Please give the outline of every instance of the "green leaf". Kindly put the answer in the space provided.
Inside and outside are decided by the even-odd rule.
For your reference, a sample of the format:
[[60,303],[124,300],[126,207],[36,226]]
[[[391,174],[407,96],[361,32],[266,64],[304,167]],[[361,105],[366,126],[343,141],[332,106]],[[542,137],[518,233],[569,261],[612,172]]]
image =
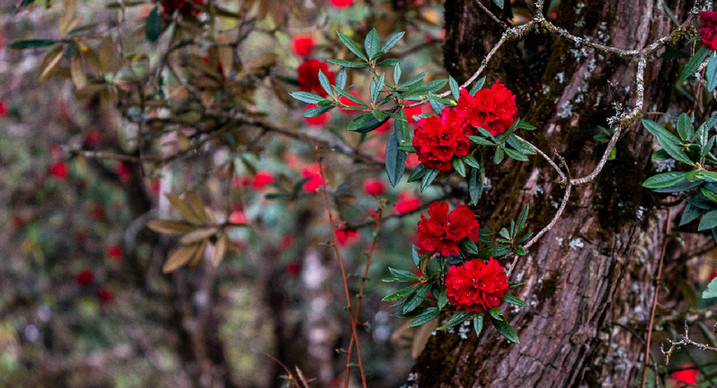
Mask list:
[[302,116],[306,118],[316,117],[326,113],[327,112],[334,108],[334,105],[329,105],[327,106],[321,106],[309,109],[304,112]]
[[328,59],[327,62],[340,66],[348,68],[356,68],[358,69],[367,67],[366,64],[359,62],[355,62],[339,59]]
[[659,149],[652,154],[651,158],[652,160],[657,162],[666,160],[671,158],[667,152],[663,149]]
[[327,95],[332,96],[334,95],[330,82],[326,76],[321,69],[319,69],[318,74],[319,81],[322,87],[327,94]]
[[[406,297],[412,293],[422,285],[420,284],[414,284],[407,287],[398,290],[388,295],[381,300],[390,302],[399,300]],[[393,280],[388,280],[391,281]]]
[[345,35],[340,32],[337,32],[339,38],[349,50],[353,53],[358,57],[365,61],[368,61],[368,59],[365,54],[364,54],[356,43],[352,39]]
[[493,159],[494,164],[498,165],[499,164],[501,163],[504,157],[504,152],[502,148],[496,148],[496,150]]
[[155,6],[149,14],[146,19],[145,28],[145,35],[148,40],[153,43],[157,41],[161,33],[161,19],[159,13],[159,7]]
[[473,86],[470,91],[470,95],[473,96],[474,96],[476,92],[482,88],[485,82],[486,78],[485,76],[476,81],[476,82]]
[[690,117],[686,113],[682,113],[679,117],[677,123],[677,130],[678,134],[683,141],[689,141],[692,137],[694,133],[694,129]]
[[522,231],[526,223],[529,212],[529,204],[526,204],[526,205],[519,215],[516,225],[516,229],[518,232]]
[[[398,65],[400,61],[397,59],[393,58],[389,58],[381,61],[376,64],[376,66],[381,67],[389,67]],[[380,50],[378,54],[382,53]]]
[[474,315],[473,322],[474,331],[475,331],[477,336],[480,336],[481,331],[482,331],[484,319],[484,313],[482,312]]
[[398,149],[399,143],[394,132],[389,138],[386,145],[385,160],[385,166],[388,178],[392,186],[395,187],[400,180],[404,172],[407,155],[405,152]]
[[373,57],[379,50],[380,44],[380,38],[375,28],[374,28],[365,36],[364,47],[366,52],[369,58]]
[[479,251],[478,250],[477,246],[474,241],[467,237],[461,240],[460,245],[461,250],[466,253],[470,255],[477,255]]
[[[525,249],[521,246],[516,246],[515,248],[514,246],[514,251],[517,255],[521,256],[525,256],[527,253]],[[528,239],[526,238],[525,238],[526,240]]]
[[480,136],[468,136],[469,139],[473,142],[479,145],[491,146],[495,146],[496,144],[492,141],[488,139],[484,138]]
[[708,65],[706,69],[705,77],[707,82],[707,92],[712,92],[717,85],[717,52],[713,51],[710,57]]
[[692,204],[688,203],[685,208],[683,212],[682,216],[680,220],[679,226],[685,225],[691,222],[701,215],[702,213],[701,209],[692,205]]
[[429,99],[429,104],[436,114],[440,115],[445,107],[445,105],[433,99]]
[[421,285],[412,296],[409,296],[403,305],[402,312],[403,314],[407,314],[415,309],[425,300],[427,295],[430,290],[430,285]]
[[520,152],[516,150],[514,150],[508,147],[503,148],[505,152],[510,158],[521,161],[527,161],[529,160],[527,156]]
[[409,271],[405,270],[396,269],[389,267],[389,270],[393,276],[391,281],[404,282],[411,282],[420,281],[421,279],[419,276]]
[[469,179],[468,183],[469,189],[469,193],[471,204],[475,206],[482,195],[483,187],[483,180],[479,178],[479,170],[475,168],[471,168],[469,172]]
[[414,327],[422,325],[436,318],[440,315],[440,310],[436,307],[429,307],[419,315],[407,327]]
[[461,158],[465,164],[471,167],[476,168],[481,168],[480,163],[476,160],[474,156],[470,154],[469,154]]
[[642,186],[644,187],[653,189],[658,188],[669,187],[681,182],[685,179],[686,172],[677,171],[675,172],[667,172],[658,174],[650,177],[643,182]]
[[698,227],[698,231],[702,231],[704,230],[711,229],[717,226],[717,210],[711,210],[703,215],[699,223]]
[[394,82],[397,86],[399,84],[401,76],[401,69],[400,64],[396,64],[394,68],[393,77]]
[[455,312],[448,322],[437,330],[445,330],[449,328],[453,327],[461,323],[472,316],[473,314],[472,312],[464,311],[460,310]]
[[445,287],[439,286],[434,286],[432,290],[433,295],[436,297],[437,305],[439,309],[443,309],[448,303],[448,300],[446,291]]
[[690,165],[694,165],[694,164],[685,153],[683,149],[678,145],[680,141],[677,137],[656,123],[650,120],[642,120],[644,127],[657,138],[658,142],[668,154],[677,160]]
[[336,88],[344,88],[346,84],[347,77],[347,73],[346,69],[342,67],[337,74],[335,80],[335,84]]
[[[399,32],[395,34],[388,38],[381,48],[381,51],[388,53],[402,38],[404,36],[405,32]],[[394,82],[398,82],[397,78]]]
[[405,89],[409,87],[422,81],[424,77],[428,74],[427,72],[423,72],[413,77],[408,80],[403,84],[401,86],[402,89]]
[[493,3],[499,7],[501,9],[503,9],[504,5],[504,0],[493,0]]
[[535,130],[537,128],[536,127],[526,122],[521,120],[522,119],[517,119],[516,126],[516,128],[521,129],[531,130]]
[[431,169],[422,164],[419,164],[412,172],[409,177],[407,181],[410,183],[411,182],[419,180],[425,176]]
[[510,324],[503,319],[496,319],[491,314],[490,319],[493,325],[498,331],[502,335],[509,340],[515,343],[520,343],[519,339],[517,334]]
[[15,49],[23,49],[30,48],[43,47],[53,45],[57,42],[55,40],[39,39],[32,39],[28,40],[15,41],[8,47]]
[[460,89],[458,84],[456,80],[451,76],[449,76],[449,84],[451,91],[452,94],[455,100],[458,101],[460,96]]
[[717,297],[717,278],[713,278],[708,285],[706,290],[702,292],[702,298],[705,299],[713,298]]
[[487,138],[492,140],[497,142],[496,138],[490,132],[485,129],[481,127],[476,127],[477,131],[482,135]]
[[513,304],[518,306],[527,307],[527,304],[520,299],[512,295],[508,294],[504,294],[503,300],[508,303]]
[[518,151],[524,154],[537,154],[533,147],[529,144],[525,142],[518,140],[514,134],[512,134],[507,138],[507,143]]
[[708,55],[709,51],[705,46],[701,46],[699,50],[695,54],[687,63],[683,69],[680,77],[680,81],[684,81],[693,74]]
[[451,163],[454,169],[460,176],[465,177],[466,175],[465,166],[463,161],[459,158],[453,158],[452,160],[451,158]]
[[372,113],[368,113],[357,117],[350,122],[348,126],[348,130],[361,133],[366,133],[372,131],[382,125],[387,119],[383,122],[376,119]]
[[412,245],[412,257],[413,261],[417,268],[418,266],[419,268],[421,257],[420,259],[420,255],[418,253],[418,247],[414,245]]
[[314,94],[306,92],[298,92],[293,92],[288,94],[295,99],[306,103],[313,104],[318,104],[321,102],[326,100],[324,97]]
[[420,187],[420,192],[422,192],[433,182],[436,177],[440,172],[440,170],[433,168],[432,168],[423,176]]
[[510,245],[501,244],[485,248],[480,250],[478,256],[480,259],[487,260],[489,257],[498,258],[506,256],[511,253],[511,249]]

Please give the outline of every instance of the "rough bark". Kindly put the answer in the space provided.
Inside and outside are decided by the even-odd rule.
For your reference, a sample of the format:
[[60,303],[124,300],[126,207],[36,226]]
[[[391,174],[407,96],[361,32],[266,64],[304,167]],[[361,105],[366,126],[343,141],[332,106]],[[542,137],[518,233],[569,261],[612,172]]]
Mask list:
[[[664,236],[665,211],[657,208],[653,197],[640,184],[653,170],[650,160],[653,138],[636,124],[618,142],[616,160],[608,162],[600,177],[588,185],[575,187],[563,219],[519,260],[511,280],[525,283],[515,291],[530,307],[503,310],[520,336],[521,344],[508,343],[491,326],[480,336],[462,340],[455,334],[440,333],[432,337],[413,368],[419,387],[450,386],[479,387],[550,386],[561,387],[586,385],[629,386],[642,363],[643,340],[648,324],[655,268]],[[634,102],[636,62],[574,47],[563,39],[534,34],[523,40],[520,56],[517,43],[505,45],[488,72],[487,86],[498,78],[517,94],[520,115],[539,128],[528,139],[550,154],[554,149],[566,158],[572,177],[584,176],[594,168],[605,147],[592,140],[598,125],[608,127],[606,120],[618,110],[630,110]],[[636,50],[669,33],[675,26],[653,0],[588,1],[564,0],[559,7],[557,24],[578,36],[587,36],[615,47]],[[529,201],[533,213],[528,221],[534,231],[549,222],[563,193],[554,173],[538,158],[522,165],[507,164],[488,172],[495,188],[477,205],[482,225],[498,230]],[[446,2],[446,67],[455,78],[466,80],[501,34],[500,26],[469,0]],[[674,61],[656,59],[649,62],[645,73],[645,106],[647,110],[663,109],[678,70]],[[678,19],[683,20],[693,3],[679,0],[667,3]]]

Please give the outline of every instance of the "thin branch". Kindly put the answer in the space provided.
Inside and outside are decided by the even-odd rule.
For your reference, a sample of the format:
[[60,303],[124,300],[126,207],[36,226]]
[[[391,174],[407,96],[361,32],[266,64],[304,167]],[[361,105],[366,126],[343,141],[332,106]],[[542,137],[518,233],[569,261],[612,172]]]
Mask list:
[[654,323],[655,313],[657,307],[657,303],[662,273],[663,263],[670,231],[671,221],[671,209],[667,208],[667,215],[665,223],[665,230],[658,266],[657,274],[655,280],[655,291],[653,295],[652,306],[645,347],[641,384],[641,388],[644,388],[646,383],[647,369],[649,360],[651,337]]
[[476,0],[475,3],[493,20],[498,24],[506,31],[509,27],[507,24],[502,21],[494,14],[484,5],[482,3],[480,0]]
[[542,157],[549,163],[558,174],[561,179],[559,183],[565,182],[567,179],[566,175],[563,172],[551,158],[547,156],[544,152],[534,145],[526,140],[519,136],[514,134],[514,135],[518,140],[523,142],[529,145]]
[[[364,372],[360,350],[360,345],[358,339],[357,328],[357,324],[352,312],[351,299],[348,287],[348,277],[346,273],[339,247],[338,238],[336,232],[336,225],[334,221],[328,194],[328,184],[325,175],[322,161],[318,146],[315,146],[316,157],[319,168],[320,175],[324,186],[323,191],[325,202],[333,237],[333,244],[339,265],[343,284],[347,308],[350,320],[352,333],[352,337],[355,341],[359,369],[363,387],[366,388],[366,378]],[[346,375],[344,387],[347,388],[349,381],[349,374],[351,355],[349,352],[346,367]]]

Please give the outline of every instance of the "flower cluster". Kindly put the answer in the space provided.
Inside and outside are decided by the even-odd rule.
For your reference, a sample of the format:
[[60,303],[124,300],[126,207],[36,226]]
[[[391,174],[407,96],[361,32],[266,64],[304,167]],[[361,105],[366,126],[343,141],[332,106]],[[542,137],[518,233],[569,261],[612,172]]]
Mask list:
[[517,110],[514,94],[498,81],[490,88],[479,90],[474,96],[462,88],[458,104],[453,108],[444,108],[439,116],[421,119],[416,122],[415,134],[413,140],[413,145],[420,160],[425,166],[442,170],[451,170],[451,158],[466,156],[470,150],[470,143],[468,136],[476,134],[476,127],[485,128],[494,136],[504,132],[515,120],[517,116]]
[[515,95],[497,80],[491,88],[482,89],[477,91],[473,97],[464,89],[461,90],[461,94],[457,106],[454,108],[460,117],[473,127],[480,127],[486,129],[494,136],[504,132],[515,120],[517,116],[517,109],[515,101]]
[[472,130],[453,109],[445,108],[440,115],[421,119],[416,122],[415,132],[412,143],[422,164],[428,167],[443,170],[451,170],[451,160],[454,156],[459,158],[467,155],[470,149],[470,142],[467,136],[474,134]]
[[717,50],[717,12],[701,12],[699,17],[702,24],[702,28],[698,30],[698,34],[701,36],[701,40],[705,47],[712,50]]
[[204,2],[204,0],[193,0],[189,1],[181,0],[163,0],[161,3],[162,8],[164,13],[169,15],[173,14],[175,10],[179,10],[183,17],[195,16],[195,17],[199,14],[199,10],[194,7],[196,5],[202,5]]
[[437,252],[444,256],[457,255],[460,251],[460,241],[466,237],[475,242],[479,236],[479,224],[473,211],[466,204],[459,204],[455,210],[449,212],[449,207],[446,202],[435,202],[431,203],[428,213],[431,218],[426,218],[423,214],[418,224],[418,238],[417,245],[421,253],[432,252]]
[[506,290],[509,288],[508,279],[503,267],[491,257],[487,263],[480,260],[471,260],[460,266],[452,266],[448,271],[446,277],[446,291],[449,302],[453,304],[457,310],[462,310],[478,313],[499,306]]
[[335,76],[334,72],[329,72],[327,64],[316,59],[312,59],[304,62],[298,67],[298,81],[301,91],[308,92],[314,92],[326,98],[327,94],[321,86],[318,75],[320,69],[327,77],[332,85],[335,83]]

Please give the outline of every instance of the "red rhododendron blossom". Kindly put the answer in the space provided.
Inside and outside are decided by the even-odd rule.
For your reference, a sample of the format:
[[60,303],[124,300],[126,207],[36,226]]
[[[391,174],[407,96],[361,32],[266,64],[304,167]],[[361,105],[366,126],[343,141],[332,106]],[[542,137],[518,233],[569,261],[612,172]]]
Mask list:
[[84,286],[92,284],[94,281],[94,275],[92,271],[87,269],[80,271],[76,276],[76,282],[80,285]]
[[0,117],[5,117],[7,114],[7,106],[5,102],[6,101],[0,101]]
[[204,0],[162,0],[161,4],[164,13],[171,15],[175,10],[179,10],[179,11],[183,16],[187,17],[191,15],[196,16],[199,14],[199,10],[194,7],[194,5],[202,5],[204,2]]
[[452,157],[462,157],[467,155],[470,149],[470,142],[467,136],[472,134],[471,130],[463,119],[452,109],[446,107],[440,115],[422,119],[416,122],[415,133],[412,144],[415,149],[419,159],[425,166],[442,170],[448,170],[452,168],[451,161]]
[[350,7],[353,3],[354,0],[330,0],[331,5],[337,8],[343,8]]
[[478,313],[500,305],[501,299],[509,286],[508,279],[503,267],[492,256],[487,263],[480,260],[471,260],[460,266],[451,266],[446,276],[446,291],[449,302],[454,305],[457,310],[461,310]]
[[431,218],[427,218],[422,214],[421,219],[418,223],[418,245],[420,253],[433,252],[438,252],[443,256],[450,256],[460,253],[460,241],[466,237],[475,242],[479,236],[479,224],[473,211],[466,204],[459,204],[455,210],[449,212],[449,207],[446,202],[435,202],[431,203],[428,213]]
[[[417,121],[413,119],[413,116],[417,115],[421,115],[423,112],[423,107],[426,105],[416,105],[418,106],[404,108],[404,110],[407,120],[409,124],[413,124]],[[407,105],[411,105],[417,102],[415,101],[405,101],[406,106]]]
[[[685,369],[673,372],[672,376],[678,383],[683,384],[696,385],[697,383],[698,371],[693,368]],[[682,367],[688,367],[691,365],[684,365]]]
[[54,177],[61,180],[66,178],[68,174],[68,170],[67,165],[63,162],[60,161],[55,163],[50,166],[50,174]]
[[301,266],[296,262],[292,262],[288,264],[287,264],[285,268],[286,271],[289,276],[295,277],[299,275],[301,271]]
[[109,303],[113,301],[114,299],[114,295],[112,291],[106,288],[102,287],[100,287],[97,291],[97,298],[103,303]]
[[274,178],[273,174],[267,171],[258,171],[253,181],[252,185],[254,189],[259,190],[264,189],[268,185],[274,182]]
[[292,48],[295,55],[302,57],[306,57],[312,54],[315,43],[313,36],[309,35],[298,35],[293,38],[292,43]]
[[328,72],[328,64],[322,62],[316,59],[312,59],[302,63],[298,68],[298,81],[301,91],[310,92],[314,92],[324,97],[328,96],[326,92],[322,87],[319,80],[319,69],[327,77],[331,84],[335,84],[335,76],[334,72]]
[[340,227],[335,230],[337,240],[340,245],[344,246],[349,245],[359,240],[359,236],[358,231],[354,230],[350,230]]
[[458,115],[473,127],[480,127],[486,129],[494,136],[505,131],[515,120],[517,116],[517,109],[515,101],[515,95],[497,80],[491,88],[478,90],[475,95],[471,96],[467,90],[462,89],[457,106],[454,108]]
[[417,209],[421,205],[420,197],[408,192],[403,191],[398,194],[398,199],[395,206],[394,210],[396,214],[402,214],[409,213]]
[[301,173],[304,178],[310,179],[305,183],[304,188],[305,191],[315,193],[323,184],[323,180],[320,173],[318,164],[313,164],[315,165],[308,166],[302,169]]
[[118,244],[112,244],[107,247],[107,253],[109,257],[115,261],[120,261],[122,257],[123,253],[121,246]]
[[701,40],[705,47],[712,50],[717,50],[717,12],[700,12],[700,20],[702,23],[702,28],[698,30],[698,34],[701,36]]
[[386,187],[384,183],[381,179],[367,179],[364,183],[363,187],[366,194],[371,195],[379,196],[385,193]]
[[[305,117],[304,119],[309,125],[316,126],[323,126],[328,121],[330,112],[326,112],[326,113],[313,117]],[[318,107],[319,106],[314,104],[310,104],[306,106],[305,111],[314,108]]]
[[230,214],[229,221],[234,224],[246,224],[247,220],[245,212],[242,210],[235,210]]
[[129,183],[131,179],[131,174],[129,168],[126,163],[122,162],[120,162],[115,165],[115,172],[123,183]]

